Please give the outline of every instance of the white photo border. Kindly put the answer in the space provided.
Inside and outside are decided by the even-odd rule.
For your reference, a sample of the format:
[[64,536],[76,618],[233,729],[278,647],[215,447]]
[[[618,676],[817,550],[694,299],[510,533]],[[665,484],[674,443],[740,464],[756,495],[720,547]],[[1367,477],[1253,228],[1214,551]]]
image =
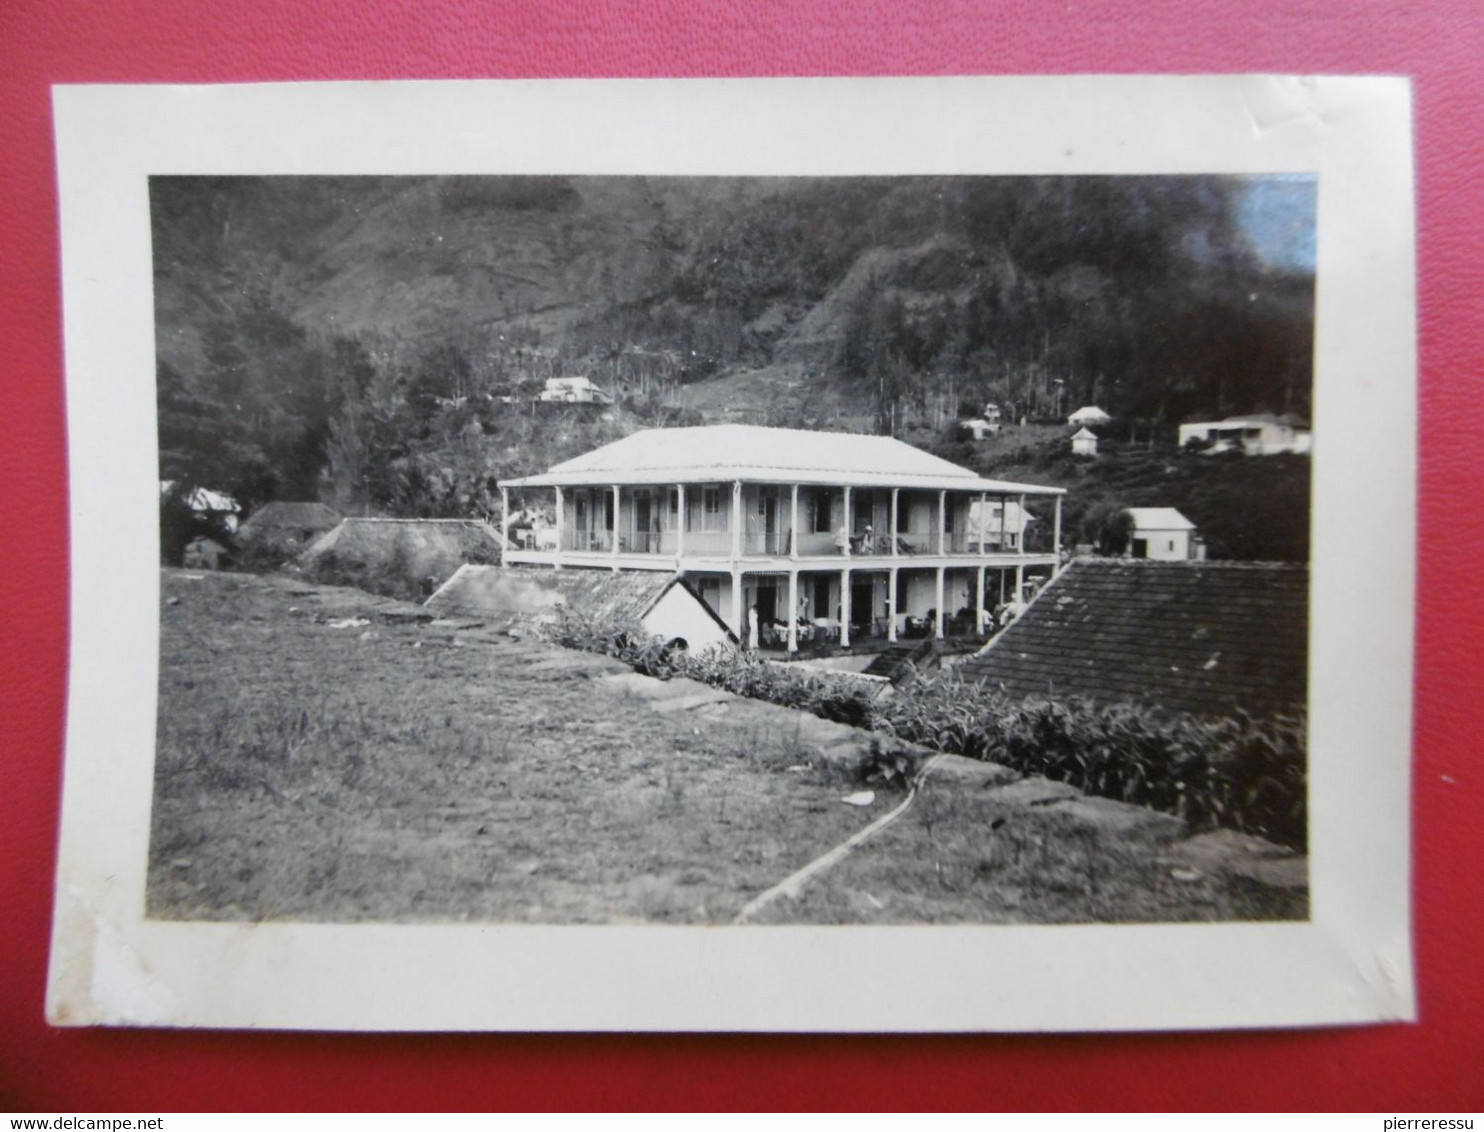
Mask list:
[[[1011,1031],[1202,1029],[1407,1021],[1416,1017],[1409,916],[1410,771],[1416,455],[1415,249],[1410,84],[1396,78],[1082,76],[882,79],[599,80],[58,87],[54,91],[59,172],[71,500],[72,633],[64,793],[47,1015],[53,1023],[347,1030],[654,1031]],[[401,174],[1318,174],[1319,181],[1310,644],[1311,919],[1308,923],[945,927],[582,927],[175,923],[144,919],[157,686],[159,607],[155,360],[148,184],[151,174]]]

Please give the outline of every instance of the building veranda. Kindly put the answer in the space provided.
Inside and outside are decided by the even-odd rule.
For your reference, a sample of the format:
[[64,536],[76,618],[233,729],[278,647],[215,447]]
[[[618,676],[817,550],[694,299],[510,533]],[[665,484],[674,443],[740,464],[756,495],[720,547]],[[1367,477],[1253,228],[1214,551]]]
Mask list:
[[[865,640],[895,641],[904,636],[980,635],[998,606],[1023,602],[1027,587],[1047,578],[1057,569],[1063,489],[992,480],[890,437],[727,424],[641,431],[534,475],[501,483],[505,513],[510,514],[510,491],[520,491],[525,506],[548,489],[556,546],[508,551],[506,565],[674,572],[685,578],[740,639],[793,652],[812,642],[844,647]],[[1039,550],[1027,548],[1032,523],[1044,524],[1035,533]]]

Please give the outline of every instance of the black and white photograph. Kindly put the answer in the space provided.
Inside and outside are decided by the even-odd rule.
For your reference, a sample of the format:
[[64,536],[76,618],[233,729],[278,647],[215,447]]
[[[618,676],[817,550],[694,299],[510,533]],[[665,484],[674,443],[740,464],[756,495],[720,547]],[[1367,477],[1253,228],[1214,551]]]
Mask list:
[[1307,919],[1305,719],[1316,179],[1289,175],[988,177],[154,177],[150,183],[159,423],[162,639],[147,911],[161,919],[714,924],[1078,923]]
[[66,782],[49,1013],[59,1023],[363,1029],[1024,1030],[1198,1028],[1396,1019],[1413,1013],[1407,914],[1407,760],[1415,359],[1407,86],[1385,79],[1078,79],[334,84],[58,90],[75,606]]

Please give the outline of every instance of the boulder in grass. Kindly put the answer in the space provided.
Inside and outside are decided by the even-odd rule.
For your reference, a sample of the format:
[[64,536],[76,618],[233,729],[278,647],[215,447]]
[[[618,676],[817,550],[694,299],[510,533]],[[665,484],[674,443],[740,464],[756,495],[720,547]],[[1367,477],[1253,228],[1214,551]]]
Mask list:
[[951,754],[942,754],[934,763],[928,780],[936,782],[949,782],[970,787],[988,788],[1004,786],[1019,780],[1022,776],[1012,769],[1003,765]]
[[1033,776],[993,789],[994,800],[1005,804],[1026,806],[1047,804],[1081,796],[1081,792],[1069,785],[1037,776]]

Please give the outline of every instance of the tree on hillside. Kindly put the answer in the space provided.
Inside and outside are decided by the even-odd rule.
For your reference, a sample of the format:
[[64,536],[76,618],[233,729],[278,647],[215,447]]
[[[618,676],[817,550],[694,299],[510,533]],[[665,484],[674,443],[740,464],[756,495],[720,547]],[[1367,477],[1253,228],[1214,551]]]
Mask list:
[[1127,548],[1133,531],[1132,517],[1122,503],[1115,500],[1105,500],[1092,506],[1083,516],[1080,529],[1084,540],[1094,546],[1099,554],[1113,556],[1123,554]]
[[157,365],[157,409],[161,492],[160,529],[162,562],[179,565],[186,545],[196,538],[207,537],[229,546],[231,538],[219,519],[205,518],[191,507],[191,500],[202,490],[231,496],[246,513],[273,493],[275,473],[267,456],[248,433],[239,414],[215,396],[211,385],[184,375],[163,361]]
[[277,479],[272,464],[236,407],[222,400],[208,382],[181,373],[163,361],[157,368],[157,396],[160,479],[174,483],[176,493],[185,498],[199,488],[232,495],[246,510],[271,497]]

